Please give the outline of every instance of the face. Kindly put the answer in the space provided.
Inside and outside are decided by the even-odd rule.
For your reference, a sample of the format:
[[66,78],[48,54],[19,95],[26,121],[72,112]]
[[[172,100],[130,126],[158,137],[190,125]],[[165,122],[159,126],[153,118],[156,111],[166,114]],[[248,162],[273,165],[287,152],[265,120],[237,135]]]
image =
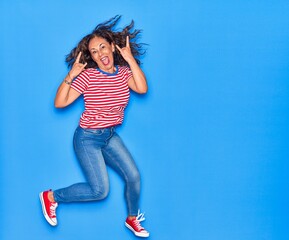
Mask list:
[[94,37],[94,38],[90,40],[88,47],[89,50],[92,58],[97,64],[99,68],[103,71],[110,73],[112,73],[115,71],[114,66],[114,62],[113,53],[115,50],[115,48],[113,44],[109,44],[104,38],[98,37]]

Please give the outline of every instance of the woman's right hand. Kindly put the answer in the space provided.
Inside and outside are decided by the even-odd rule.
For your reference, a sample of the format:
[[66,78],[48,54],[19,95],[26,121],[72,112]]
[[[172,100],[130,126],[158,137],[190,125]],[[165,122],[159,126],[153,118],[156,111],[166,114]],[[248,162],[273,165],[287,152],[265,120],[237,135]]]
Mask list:
[[80,63],[80,58],[82,53],[80,52],[77,57],[70,71],[62,83],[59,87],[57,91],[55,99],[54,104],[56,108],[61,108],[65,107],[75,101],[81,94],[77,91],[70,87],[71,84],[74,78],[78,76],[84,69],[87,64],[87,63],[84,64]]
[[79,53],[70,71],[69,70],[69,75],[72,79],[70,80],[72,80],[80,74],[84,69],[87,64],[88,63],[82,64],[84,63],[80,63],[80,59],[82,52],[79,52]]

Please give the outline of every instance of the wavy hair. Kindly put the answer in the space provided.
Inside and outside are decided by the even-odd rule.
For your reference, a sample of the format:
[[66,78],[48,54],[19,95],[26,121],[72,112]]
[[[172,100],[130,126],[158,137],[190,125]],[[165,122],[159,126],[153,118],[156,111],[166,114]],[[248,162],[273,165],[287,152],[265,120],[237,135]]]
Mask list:
[[[75,48],[72,49],[70,53],[66,57],[66,62],[68,65],[68,67],[72,67],[80,51],[82,53],[80,60],[80,62],[87,63],[86,68],[95,68],[99,66],[96,63],[91,57],[90,53],[88,49],[88,45],[91,39],[95,37],[99,37],[103,38],[110,44],[118,45],[121,49],[126,46],[126,37],[129,36],[130,41],[130,45],[131,51],[138,64],[140,65],[139,57],[145,53],[145,50],[141,47],[145,44],[136,42],[142,30],[133,29],[134,25],[133,19],[130,24],[124,27],[122,30],[118,31],[114,30],[117,24],[121,17],[122,16],[118,15],[109,20],[97,25],[91,33],[82,38]],[[122,66],[128,66],[128,64],[121,55],[117,48],[113,54],[114,58],[114,64]]]

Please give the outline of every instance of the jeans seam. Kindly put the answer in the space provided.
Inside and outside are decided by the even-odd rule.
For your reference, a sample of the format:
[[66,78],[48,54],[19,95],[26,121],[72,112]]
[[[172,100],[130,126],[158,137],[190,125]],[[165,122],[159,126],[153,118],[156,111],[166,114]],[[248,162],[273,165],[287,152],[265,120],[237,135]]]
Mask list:
[[[117,162],[119,161],[115,161],[116,165],[117,165],[118,169],[120,169],[121,172],[124,177],[125,183],[126,185],[131,182],[128,181],[128,178],[125,173],[125,172],[121,166],[122,165]],[[131,201],[126,200],[127,205],[129,214],[131,215],[131,212],[130,214],[132,207],[132,206],[130,202]],[[106,152],[103,148],[102,151],[104,151],[107,156],[114,160],[115,158],[112,157],[111,154],[110,155],[107,150]]]
[[[80,140],[81,144],[83,148],[87,159],[89,159],[89,165],[90,169],[93,169],[90,159],[90,158],[85,147],[84,146],[83,140]],[[95,171],[91,171],[93,172],[93,176],[96,180],[97,178]],[[86,180],[91,189],[92,193],[93,191],[93,190],[90,183],[89,184],[88,179]],[[84,175],[86,175],[85,173]]]

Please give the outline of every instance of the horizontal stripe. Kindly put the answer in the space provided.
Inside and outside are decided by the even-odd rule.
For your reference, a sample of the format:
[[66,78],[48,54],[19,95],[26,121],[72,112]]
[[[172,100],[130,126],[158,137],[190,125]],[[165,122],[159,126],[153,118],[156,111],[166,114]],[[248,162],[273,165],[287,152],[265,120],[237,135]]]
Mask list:
[[127,67],[123,66],[118,68],[118,72],[113,75],[109,75],[96,69],[90,68],[82,72],[72,83],[71,87],[83,95],[85,104],[85,109],[80,118],[80,126],[84,128],[102,128],[117,125],[122,123],[124,118],[124,110],[128,103],[130,95],[128,85],[128,81],[132,76],[131,70]]

